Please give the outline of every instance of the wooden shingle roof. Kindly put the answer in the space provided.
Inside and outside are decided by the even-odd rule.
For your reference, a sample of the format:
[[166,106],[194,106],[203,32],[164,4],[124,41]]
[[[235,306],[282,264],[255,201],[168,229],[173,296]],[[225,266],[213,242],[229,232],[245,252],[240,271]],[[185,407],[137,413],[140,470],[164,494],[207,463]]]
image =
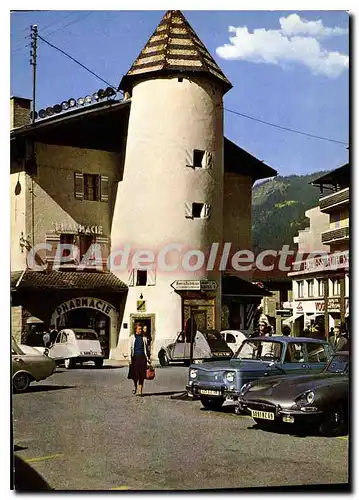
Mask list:
[[176,10],[169,10],[165,15],[155,31],[133,64],[128,72],[123,78],[120,84],[120,89],[126,91],[132,86],[134,79],[145,76],[154,77],[159,74],[166,74],[174,72],[179,72],[187,74],[199,73],[215,79],[223,88],[226,93],[232,86],[188,22],[180,11]]

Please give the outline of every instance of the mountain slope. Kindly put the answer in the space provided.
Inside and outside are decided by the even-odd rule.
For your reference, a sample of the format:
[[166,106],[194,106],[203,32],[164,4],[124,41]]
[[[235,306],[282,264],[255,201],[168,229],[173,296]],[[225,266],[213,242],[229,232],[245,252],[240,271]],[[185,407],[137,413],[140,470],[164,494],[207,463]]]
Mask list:
[[279,176],[275,178],[254,186],[252,196],[252,233],[253,251],[256,253],[266,249],[278,250],[287,243],[291,248],[295,248],[293,237],[302,229],[308,226],[309,221],[305,216],[305,211],[318,205],[320,194],[319,188],[313,186],[309,183],[327,172],[317,172],[302,176]]

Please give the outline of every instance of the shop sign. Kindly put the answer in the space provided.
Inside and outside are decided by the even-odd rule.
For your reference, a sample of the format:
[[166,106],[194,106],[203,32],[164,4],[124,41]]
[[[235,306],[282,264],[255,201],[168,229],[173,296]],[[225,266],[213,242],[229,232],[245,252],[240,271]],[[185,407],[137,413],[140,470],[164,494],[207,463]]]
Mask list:
[[177,291],[182,291],[195,290],[212,291],[217,289],[217,282],[212,280],[176,280],[170,285]]
[[55,232],[60,234],[69,233],[74,234],[72,233],[87,234],[92,234],[103,235],[103,226],[91,225],[86,225],[74,223],[64,223],[54,222],[53,225]]
[[99,299],[95,298],[87,297],[81,297],[69,300],[56,307],[53,319],[58,317],[72,310],[80,308],[91,308],[99,311],[109,316],[115,311],[114,307],[108,303]]

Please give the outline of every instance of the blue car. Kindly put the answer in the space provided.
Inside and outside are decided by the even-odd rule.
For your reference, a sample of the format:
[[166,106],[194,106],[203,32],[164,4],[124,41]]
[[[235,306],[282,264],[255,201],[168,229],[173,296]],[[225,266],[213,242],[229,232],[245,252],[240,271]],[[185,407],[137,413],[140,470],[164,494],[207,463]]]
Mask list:
[[318,372],[322,371],[333,353],[333,349],[329,342],[317,339],[301,337],[272,336],[268,337],[260,336],[245,340],[237,352],[228,360],[211,361],[190,365],[189,370],[188,382],[186,389],[189,395],[196,399],[200,399],[204,407],[210,409],[219,409],[226,399],[237,401],[241,388],[250,381],[269,376],[305,374]]

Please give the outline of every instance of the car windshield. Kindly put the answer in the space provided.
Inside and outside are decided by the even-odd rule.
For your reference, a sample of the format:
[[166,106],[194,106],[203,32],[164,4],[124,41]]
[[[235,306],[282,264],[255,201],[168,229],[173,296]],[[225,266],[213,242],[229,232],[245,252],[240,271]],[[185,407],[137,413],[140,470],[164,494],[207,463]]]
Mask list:
[[331,359],[328,364],[325,371],[327,372],[334,373],[347,373],[349,368],[349,356],[345,355],[336,355],[331,358]]
[[234,356],[236,358],[256,360],[265,360],[278,361],[281,359],[282,351],[282,343],[277,341],[269,340],[245,340]]
[[89,331],[79,331],[75,332],[76,339],[81,340],[97,340],[97,336],[96,333]]

